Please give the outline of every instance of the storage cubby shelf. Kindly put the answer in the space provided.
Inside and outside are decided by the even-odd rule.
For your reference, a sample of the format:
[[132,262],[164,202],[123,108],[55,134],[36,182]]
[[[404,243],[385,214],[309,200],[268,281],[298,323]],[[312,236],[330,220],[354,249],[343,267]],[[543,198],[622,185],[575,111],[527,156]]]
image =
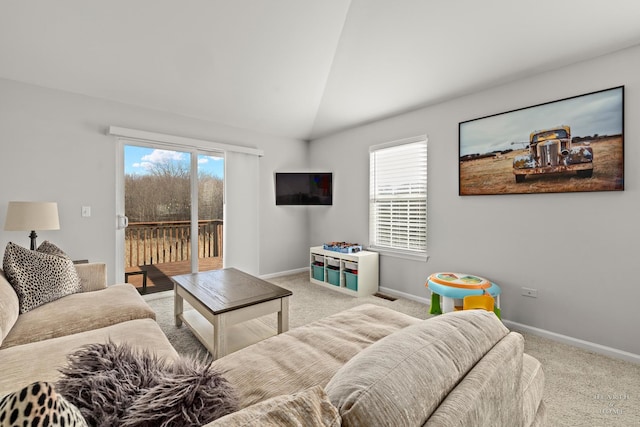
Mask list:
[[[322,246],[310,247],[310,263],[313,267],[315,261],[323,264],[322,271],[322,280],[317,280],[314,276],[314,267],[310,268],[310,282],[319,285],[354,296],[359,296],[370,295],[378,292],[379,280],[379,262],[378,253],[374,252],[364,251],[349,254],[326,250]],[[338,276],[336,281],[336,273],[327,271],[330,265],[337,267]],[[353,271],[356,270],[355,277],[346,277],[345,272]],[[355,286],[357,283],[357,289],[349,289]]]

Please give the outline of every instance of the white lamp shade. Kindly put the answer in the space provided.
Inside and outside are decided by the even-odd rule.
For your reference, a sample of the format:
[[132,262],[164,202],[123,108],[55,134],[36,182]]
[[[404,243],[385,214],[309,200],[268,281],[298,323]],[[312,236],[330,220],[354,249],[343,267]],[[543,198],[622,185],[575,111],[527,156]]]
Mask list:
[[4,229],[6,231],[52,230],[56,230],[60,229],[57,202],[28,202],[10,201],[8,206]]

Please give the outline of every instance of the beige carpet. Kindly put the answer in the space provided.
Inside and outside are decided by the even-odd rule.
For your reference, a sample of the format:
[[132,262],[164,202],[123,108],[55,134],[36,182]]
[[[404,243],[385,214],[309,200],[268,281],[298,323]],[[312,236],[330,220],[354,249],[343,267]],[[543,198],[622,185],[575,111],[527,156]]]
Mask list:
[[[547,426],[596,427],[621,427],[640,426],[640,365],[615,359],[525,333],[525,351],[538,359],[543,365],[546,380],[544,400],[548,409]],[[422,319],[429,317],[427,306],[417,302],[399,298],[395,302],[373,296],[357,298],[327,289],[310,283],[306,273],[275,278],[268,281],[293,291],[290,306],[290,329],[363,303],[371,303],[385,306]],[[205,354],[206,350],[186,327],[176,328],[173,322],[173,296],[171,292],[147,296],[149,303],[156,312],[158,322],[178,352],[182,354]],[[271,315],[259,319],[275,329],[276,315]]]

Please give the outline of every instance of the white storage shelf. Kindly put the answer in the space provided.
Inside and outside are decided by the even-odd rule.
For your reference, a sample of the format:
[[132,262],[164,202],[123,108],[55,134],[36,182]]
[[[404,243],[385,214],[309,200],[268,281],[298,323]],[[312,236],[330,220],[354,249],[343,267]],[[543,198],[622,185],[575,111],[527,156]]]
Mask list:
[[[315,280],[313,268],[310,268],[310,282],[316,284],[354,296],[359,296],[370,295],[378,292],[379,280],[379,264],[378,253],[374,252],[365,251],[349,254],[326,250],[321,246],[310,248],[310,265],[319,262],[324,264],[323,271],[324,280]],[[357,270],[357,290],[347,289],[347,280],[344,272],[349,270]],[[334,265],[339,268],[339,285],[330,284],[327,270],[330,265]]]

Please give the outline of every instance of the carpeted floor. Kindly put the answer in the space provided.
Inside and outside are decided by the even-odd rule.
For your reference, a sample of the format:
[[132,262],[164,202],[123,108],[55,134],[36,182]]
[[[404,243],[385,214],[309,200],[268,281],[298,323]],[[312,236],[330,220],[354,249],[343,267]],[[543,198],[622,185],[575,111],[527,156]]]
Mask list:
[[[525,351],[535,357],[542,363],[545,374],[545,388],[544,401],[548,408],[547,427],[621,427],[640,426],[640,365],[607,357],[529,334],[523,333],[525,340]],[[294,328],[348,308],[365,303],[378,304],[423,319],[429,317],[427,305],[401,298],[391,301],[373,296],[356,298],[309,283],[307,273],[268,279],[275,284],[293,291],[290,303],[290,328]],[[205,354],[206,350],[186,327],[176,328],[173,319],[173,293],[170,291],[145,297],[157,314],[157,321],[178,352],[182,354]],[[271,315],[259,319],[276,330],[276,315]]]

